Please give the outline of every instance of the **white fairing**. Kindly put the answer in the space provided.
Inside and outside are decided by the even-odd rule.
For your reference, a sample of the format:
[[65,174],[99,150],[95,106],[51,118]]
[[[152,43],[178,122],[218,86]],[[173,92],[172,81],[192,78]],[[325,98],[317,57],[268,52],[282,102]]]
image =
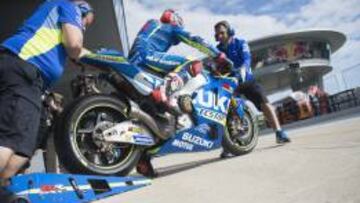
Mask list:
[[191,95],[192,93],[206,84],[207,84],[207,80],[205,76],[202,74],[198,74],[197,76],[192,78],[186,83],[182,89],[174,93],[171,97],[177,97],[181,95],[187,95],[185,94]]
[[184,114],[180,116],[179,115],[177,122],[177,130],[179,131],[191,128],[194,124],[192,120],[190,115],[188,114]]
[[150,146],[155,144],[155,142],[152,136],[151,137],[151,132],[144,126],[140,124],[135,123],[132,121],[125,121],[103,131],[102,136],[104,140],[104,141],[108,142],[125,143],[129,143],[139,145],[143,145]]
[[135,78],[130,78],[124,75],[124,77],[126,77],[139,92],[144,95],[148,95],[157,87],[163,83],[163,79],[159,78],[154,75],[149,74],[145,72],[141,72],[136,75]]

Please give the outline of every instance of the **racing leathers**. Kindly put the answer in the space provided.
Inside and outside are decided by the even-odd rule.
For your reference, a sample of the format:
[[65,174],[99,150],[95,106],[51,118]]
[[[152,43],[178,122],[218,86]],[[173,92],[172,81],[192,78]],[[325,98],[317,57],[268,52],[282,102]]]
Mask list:
[[201,37],[192,35],[188,32],[184,30],[182,26],[164,23],[157,20],[151,19],[142,27],[137,36],[129,54],[129,61],[134,64],[160,73],[160,74],[165,75],[165,84],[159,87],[160,92],[158,96],[155,96],[155,101],[162,102],[167,102],[167,98],[174,92],[178,90],[191,78],[196,76],[202,70],[202,64],[198,61],[193,62],[185,57],[166,53],[170,48],[171,46],[178,45],[181,41],[197,49],[208,56],[216,58],[220,55],[220,53],[217,48],[204,41]]

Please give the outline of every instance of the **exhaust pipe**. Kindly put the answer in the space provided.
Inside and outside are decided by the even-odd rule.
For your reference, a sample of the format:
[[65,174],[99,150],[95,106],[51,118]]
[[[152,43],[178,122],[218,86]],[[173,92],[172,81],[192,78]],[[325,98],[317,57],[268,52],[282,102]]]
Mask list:
[[130,100],[130,104],[131,108],[129,114],[130,117],[139,119],[141,121],[148,127],[149,127],[152,132],[156,134],[155,135],[164,140],[168,139],[169,135],[167,135],[160,130],[157,124],[153,118],[149,115],[140,109],[140,108],[135,102],[131,101]]

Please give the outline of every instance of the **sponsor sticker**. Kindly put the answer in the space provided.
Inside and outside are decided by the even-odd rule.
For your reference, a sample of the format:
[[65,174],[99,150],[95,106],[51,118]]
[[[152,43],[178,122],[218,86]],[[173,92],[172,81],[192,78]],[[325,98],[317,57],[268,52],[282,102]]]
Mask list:
[[214,111],[208,109],[200,108],[199,110],[199,114],[203,117],[208,119],[214,121],[223,125],[226,123],[226,116],[225,114]]

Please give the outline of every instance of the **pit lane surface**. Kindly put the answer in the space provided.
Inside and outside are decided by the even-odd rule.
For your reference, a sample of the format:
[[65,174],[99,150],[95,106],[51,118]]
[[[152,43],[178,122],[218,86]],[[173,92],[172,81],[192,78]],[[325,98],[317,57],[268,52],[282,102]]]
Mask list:
[[102,203],[186,203],[216,203],[220,202],[225,203],[253,202],[257,203],[270,202],[289,202],[293,203],[302,202],[326,203],[339,202],[360,202],[360,114],[349,118],[318,124],[308,127],[304,127],[288,131],[293,142],[287,145],[281,146],[275,144],[274,134],[260,137],[256,150],[247,155],[223,160],[218,158],[220,151],[204,153],[178,154],[154,159],[154,164],[160,173],[160,177],[154,179],[152,185],[105,199],[97,202]]

